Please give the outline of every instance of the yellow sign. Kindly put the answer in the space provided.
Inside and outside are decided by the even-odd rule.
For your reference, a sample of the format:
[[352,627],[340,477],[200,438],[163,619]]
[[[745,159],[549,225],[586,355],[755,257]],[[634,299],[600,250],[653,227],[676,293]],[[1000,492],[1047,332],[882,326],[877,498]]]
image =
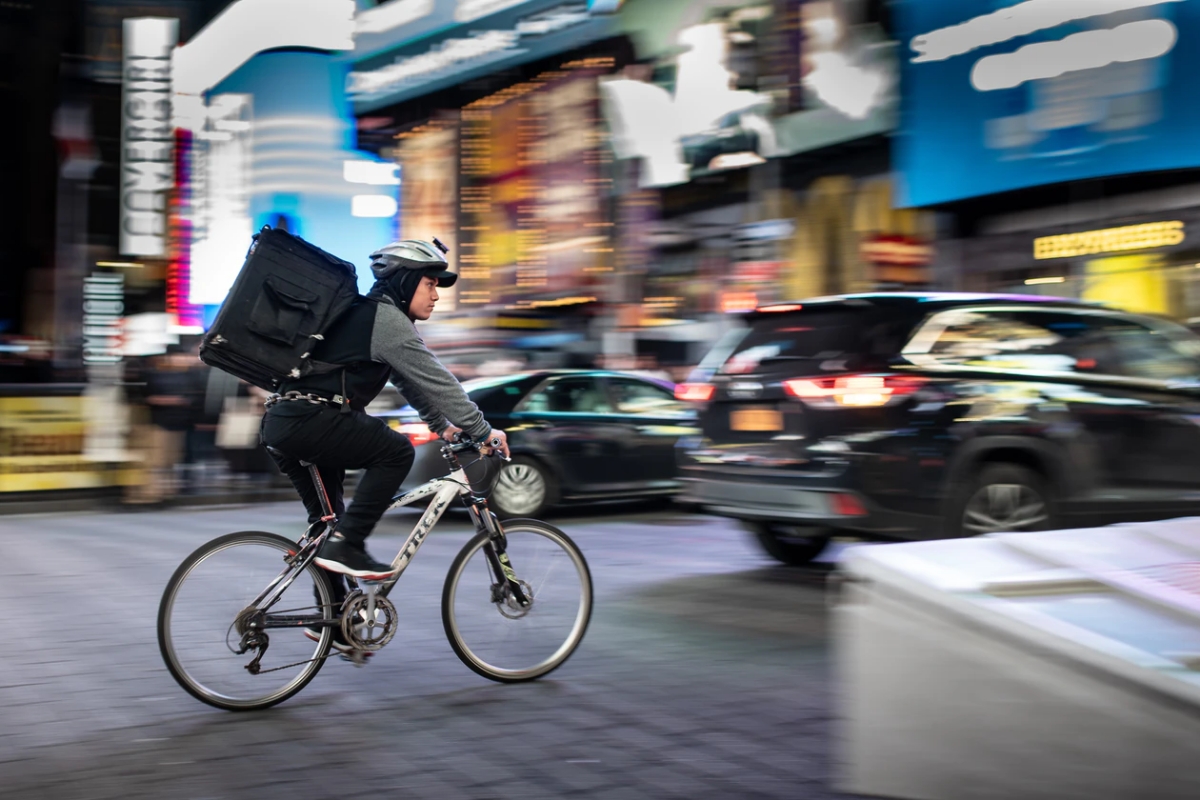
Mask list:
[[1165,258],[1160,254],[1133,254],[1121,256],[1112,256],[1088,260],[1085,266],[1086,276],[1081,296],[1083,300],[1108,304],[1126,311],[1167,315],[1170,311],[1170,288],[1163,269]]
[[0,397],[0,493],[9,492],[89,488],[127,484],[133,477],[125,464],[96,461],[85,457],[83,451],[86,427],[85,416],[85,398],[78,396],[68,397]]
[[1180,221],[1166,221],[1045,237],[1034,239],[1034,258],[1040,260],[1150,249],[1181,244],[1185,238],[1184,223]]

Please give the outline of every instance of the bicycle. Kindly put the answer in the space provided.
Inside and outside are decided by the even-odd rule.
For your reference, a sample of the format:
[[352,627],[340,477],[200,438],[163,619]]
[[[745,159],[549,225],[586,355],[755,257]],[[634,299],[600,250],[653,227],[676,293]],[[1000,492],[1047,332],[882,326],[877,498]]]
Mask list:
[[[344,655],[359,667],[394,638],[399,618],[396,607],[386,598],[455,497],[466,503],[476,531],[452,562],[443,586],[441,609],[444,630],[455,653],[475,673],[495,681],[511,683],[535,680],[560,667],[578,647],[589,624],[593,602],[591,575],[584,555],[567,535],[551,525],[532,519],[507,520],[503,525],[488,507],[486,497],[473,489],[458,455],[484,446],[466,438],[440,447],[451,472],[394,498],[388,511],[433,496],[392,562],[398,572],[384,581],[347,580],[349,589],[343,602],[335,603],[329,577],[314,562],[316,551],[338,524],[316,465],[304,462],[318,490],[324,516],[295,541],[273,533],[248,531],[227,534],[202,545],[181,563],[165,587],[156,625],[160,650],[169,672],[185,691],[202,702],[227,710],[261,710],[290,698],[310,683],[331,655],[336,628],[352,650]],[[282,596],[295,585],[312,589],[315,604],[276,610]],[[559,589],[550,578],[564,576],[565,588]],[[280,674],[284,682],[265,679]],[[536,626],[551,623],[545,633]]]

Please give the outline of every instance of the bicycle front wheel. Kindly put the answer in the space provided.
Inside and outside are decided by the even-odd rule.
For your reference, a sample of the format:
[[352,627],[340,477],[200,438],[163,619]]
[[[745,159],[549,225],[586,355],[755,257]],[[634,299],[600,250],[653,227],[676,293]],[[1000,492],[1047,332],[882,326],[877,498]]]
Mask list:
[[483,676],[499,682],[520,682],[536,679],[558,668],[574,652],[586,632],[593,606],[593,591],[589,568],[581,551],[565,533],[537,520],[513,520],[504,525],[507,557],[524,592],[533,599],[527,607],[517,605],[506,582],[497,580],[488,556],[490,537],[484,532],[471,539],[454,560],[445,582],[442,600],[443,624],[453,650],[470,669]]
[[[161,654],[172,676],[192,696],[210,705],[229,710],[263,709],[289,698],[309,683],[321,668],[332,644],[333,627],[323,626],[316,642],[307,637],[303,626],[266,629],[267,647],[236,653],[243,639],[235,624],[241,615],[288,567],[285,558],[297,550],[297,544],[279,535],[262,532],[243,532],[224,535],[200,547],[181,564],[166,586],[159,608],[158,635]],[[328,620],[335,617],[328,580],[313,563],[296,577],[269,613]],[[247,668],[262,649],[257,675]]]

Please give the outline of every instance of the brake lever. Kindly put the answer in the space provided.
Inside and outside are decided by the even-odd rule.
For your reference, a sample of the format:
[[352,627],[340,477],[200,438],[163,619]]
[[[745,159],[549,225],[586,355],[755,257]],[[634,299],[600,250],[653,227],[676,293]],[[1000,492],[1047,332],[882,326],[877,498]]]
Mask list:
[[510,462],[511,460],[511,456],[504,456],[499,449],[500,439],[494,439],[490,442],[486,443],[482,446],[490,448],[491,452],[486,455],[497,456],[503,461]]

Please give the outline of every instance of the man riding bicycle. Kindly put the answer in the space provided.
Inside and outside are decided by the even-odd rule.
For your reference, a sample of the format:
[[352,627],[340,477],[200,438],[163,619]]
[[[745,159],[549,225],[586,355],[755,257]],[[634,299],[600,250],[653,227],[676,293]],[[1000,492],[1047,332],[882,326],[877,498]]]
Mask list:
[[[505,432],[492,429],[458,382],[425,345],[414,322],[431,318],[440,287],[452,287],[458,276],[449,270],[442,247],[409,239],[390,244],[371,255],[375,283],[368,295],[355,301],[326,334],[311,356],[318,361],[340,365],[337,370],[283,382],[277,394],[268,399],[261,436],[281,470],[291,479],[305,505],[310,525],[324,516],[317,490],[301,460],[316,464],[339,523],[318,552],[315,562],[327,571],[366,580],[382,580],[395,574],[393,567],[368,555],[364,544],[412,466],[415,451],[409,439],[363,411],[391,380],[433,432],[450,441],[462,431],[476,441],[492,443],[504,458],[509,456]],[[344,510],[343,487],[346,469],[364,469],[349,510]],[[335,603],[345,596],[344,579],[331,575]]]

